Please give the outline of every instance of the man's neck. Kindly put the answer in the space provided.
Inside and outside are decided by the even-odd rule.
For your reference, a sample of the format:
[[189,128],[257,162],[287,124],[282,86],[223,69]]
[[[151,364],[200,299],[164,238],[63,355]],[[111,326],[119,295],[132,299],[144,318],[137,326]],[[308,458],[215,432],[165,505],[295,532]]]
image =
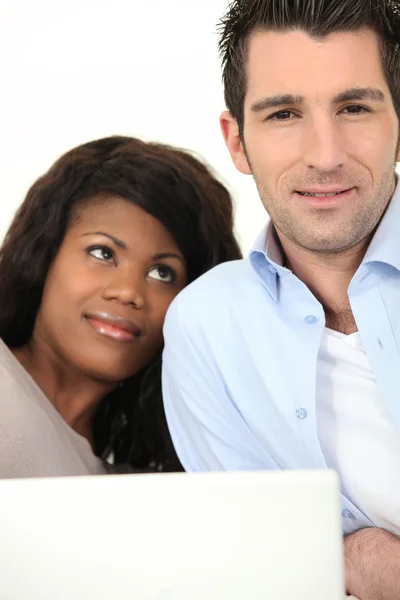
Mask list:
[[364,240],[357,245],[343,252],[324,254],[307,250],[296,245],[277,229],[277,233],[286,259],[286,265],[300,280],[304,282],[323,306],[326,318],[326,326],[346,334],[356,332],[357,328],[348,298],[348,288],[353,277],[364,258],[370,239]]

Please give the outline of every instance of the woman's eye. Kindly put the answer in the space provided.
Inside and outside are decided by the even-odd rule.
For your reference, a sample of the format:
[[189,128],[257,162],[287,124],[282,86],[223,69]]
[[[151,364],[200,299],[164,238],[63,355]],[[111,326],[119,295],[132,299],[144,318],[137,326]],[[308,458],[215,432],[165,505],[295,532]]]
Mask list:
[[104,246],[95,246],[97,247],[92,247],[88,249],[88,253],[95,258],[104,261],[109,261],[113,259],[114,257],[112,250]]
[[156,266],[151,269],[148,274],[150,278],[166,283],[172,283],[175,279],[175,275],[174,271],[170,268],[165,266]]

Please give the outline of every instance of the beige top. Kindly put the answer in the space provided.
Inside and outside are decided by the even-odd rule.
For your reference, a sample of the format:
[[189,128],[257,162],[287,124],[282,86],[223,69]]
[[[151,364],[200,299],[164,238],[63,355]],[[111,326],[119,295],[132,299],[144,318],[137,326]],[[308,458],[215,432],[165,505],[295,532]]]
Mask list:
[[95,456],[88,441],[69,426],[30,376],[0,338],[0,478],[44,477],[104,474],[108,472],[100,459]]

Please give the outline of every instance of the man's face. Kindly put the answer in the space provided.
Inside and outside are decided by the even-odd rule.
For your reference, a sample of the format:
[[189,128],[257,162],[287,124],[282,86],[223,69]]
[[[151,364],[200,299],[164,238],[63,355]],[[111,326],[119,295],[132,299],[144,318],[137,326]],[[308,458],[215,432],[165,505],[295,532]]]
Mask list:
[[247,67],[247,90],[244,107],[244,140],[240,140],[236,122],[225,112],[221,118],[223,133],[235,164],[240,171],[253,174],[263,203],[277,229],[283,244],[285,237],[298,246],[316,252],[330,253],[344,251],[367,239],[376,227],[391,197],[395,186],[394,171],[398,148],[399,125],[381,63],[378,38],[371,30],[362,30],[354,32],[335,33],[318,42],[299,30],[284,33],[270,32],[257,32],[249,39]]

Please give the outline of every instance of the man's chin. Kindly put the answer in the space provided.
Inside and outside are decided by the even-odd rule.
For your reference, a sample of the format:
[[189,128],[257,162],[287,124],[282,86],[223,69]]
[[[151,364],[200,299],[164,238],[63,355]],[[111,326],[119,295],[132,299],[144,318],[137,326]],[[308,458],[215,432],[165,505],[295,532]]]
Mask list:
[[345,225],[338,224],[335,228],[331,228],[324,232],[321,227],[321,224],[315,223],[311,231],[309,222],[302,230],[298,227],[294,230],[285,232],[283,236],[278,234],[284,247],[286,246],[285,239],[300,250],[311,252],[317,254],[336,254],[344,252],[360,244],[360,238],[362,241],[362,236],[355,236],[353,231],[346,232]]

